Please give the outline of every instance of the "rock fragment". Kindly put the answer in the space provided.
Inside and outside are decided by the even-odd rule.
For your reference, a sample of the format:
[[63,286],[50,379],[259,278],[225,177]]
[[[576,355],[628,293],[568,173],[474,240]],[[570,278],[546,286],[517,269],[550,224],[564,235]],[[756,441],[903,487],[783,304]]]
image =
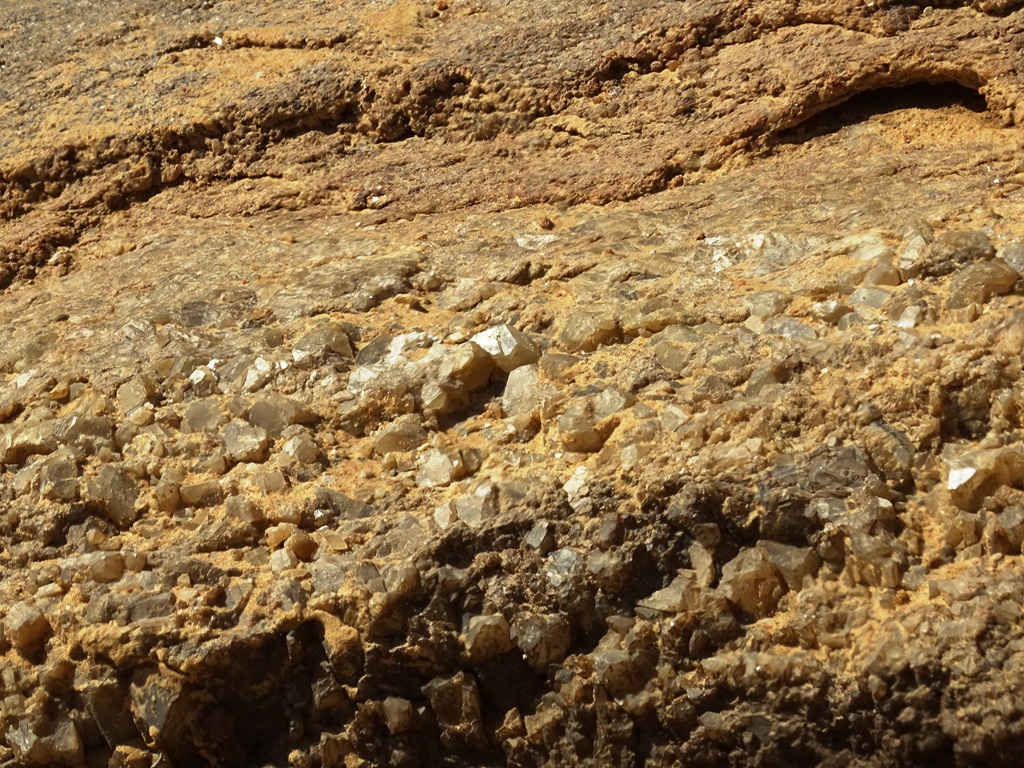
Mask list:
[[117,400],[123,412],[127,415],[151,401],[156,392],[155,383],[147,376],[137,376],[121,385],[117,391]]
[[0,463],[7,464],[20,464],[32,456],[48,454],[56,450],[58,444],[54,432],[54,421],[50,418],[38,418],[15,426],[9,427],[7,432],[0,438]]
[[105,464],[96,475],[88,479],[87,488],[89,496],[100,508],[106,517],[121,528],[129,526],[137,519],[138,513],[136,503],[140,492],[136,482],[120,464]]
[[47,457],[42,462],[40,468],[40,493],[45,498],[62,502],[71,502],[77,500],[79,493],[78,470],[77,460],[71,450],[67,448],[62,448]]
[[567,353],[593,352],[600,346],[614,342],[619,337],[619,325],[617,317],[611,309],[599,309],[578,310],[568,317],[558,337],[559,344]]
[[508,651],[514,647],[510,637],[510,629],[507,621],[501,615],[471,616],[466,626],[464,643],[468,654],[473,663],[478,664],[487,661]]
[[719,589],[723,596],[747,613],[759,617],[767,616],[771,613],[786,590],[777,570],[764,552],[758,549],[749,549],[742,552],[723,566]]
[[268,455],[269,439],[267,432],[260,427],[252,425],[241,419],[234,419],[225,426],[223,436],[228,458],[234,462],[258,463],[266,460]]
[[423,687],[423,693],[427,698],[440,726],[442,743],[451,749],[468,748],[482,748],[486,743],[486,737],[482,727],[480,695],[475,679],[463,671],[449,678],[435,678]]
[[259,400],[249,409],[248,420],[252,425],[265,431],[271,438],[278,439],[287,427],[296,424],[308,424],[315,421],[315,417],[304,405],[289,397],[278,394],[271,394]]
[[540,350],[534,341],[525,334],[511,326],[505,325],[491,328],[481,332],[472,337],[471,341],[489,354],[500,369],[506,373],[510,373],[521,366],[528,365],[536,362],[540,356]]
[[24,655],[33,655],[39,651],[51,631],[50,622],[37,606],[24,602],[18,602],[11,606],[4,621],[4,628],[7,638],[13,647]]
[[349,336],[343,326],[333,321],[321,321],[313,328],[298,338],[292,348],[292,356],[296,365],[303,368],[310,368],[324,363],[332,356],[341,359],[352,359],[354,354]]
[[1001,259],[993,259],[970,264],[962,269],[954,278],[950,286],[946,305],[947,309],[960,309],[973,303],[984,304],[994,296],[1005,294],[1013,288],[1019,278],[1018,271]]
[[425,442],[428,436],[427,431],[419,424],[409,421],[397,421],[381,427],[373,437],[373,444],[376,451],[382,455],[394,452],[404,452],[413,451]]

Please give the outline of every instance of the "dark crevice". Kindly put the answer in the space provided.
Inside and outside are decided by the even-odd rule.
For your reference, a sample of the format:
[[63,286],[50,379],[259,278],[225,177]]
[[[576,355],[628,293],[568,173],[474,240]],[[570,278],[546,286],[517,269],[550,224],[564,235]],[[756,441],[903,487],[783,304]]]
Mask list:
[[976,114],[987,113],[987,106],[984,96],[975,89],[955,83],[944,83],[936,84],[921,82],[903,86],[879,88],[858,93],[839,104],[828,108],[814,115],[795,126],[777,133],[777,144],[799,144],[816,137],[830,135],[876,116],[909,109],[936,110],[960,107]]

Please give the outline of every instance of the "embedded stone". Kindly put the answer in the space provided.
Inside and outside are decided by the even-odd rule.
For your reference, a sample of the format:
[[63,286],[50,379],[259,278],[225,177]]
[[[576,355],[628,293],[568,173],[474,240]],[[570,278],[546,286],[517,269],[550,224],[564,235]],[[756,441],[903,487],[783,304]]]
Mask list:
[[37,606],[24,602],[20,602],[12,605],[4,621],[4,626],[7,638],[13,647],[21,653],[26,655],[33,654],[40,650],[51,630],[50,622]]
[[1012,290],[1019,277],[1016,270],[1000,258],[970,264],[962,269],[954,278],[949,288],[949,293],[946,303],[947,309],[960,309],[973,303],[983,304],[993,297],[1004,294]]
[[761,539],[756,546],[764,553],[768,560],[782,576],[790,590],[798,591],[802,588],[805,577],[816,575],[821,559],[811,547],[797,547],[766,539]]
[[270,394],[258,401],[249,409],[248,420],[251,424],[264,430],[271,438],[278,439],[286,427],[296,424],[308,424],[314,422],[316,417],[305,406],[293,399],[280,394]]
[[217,403],[210,400],[197,400],[190,403],[185,409],[184,422],[192,432],[209,431],[214,431],[220,428],[228,419]]
[[62,448],[48,456],[41,462],[39,479],[40,485],[40,492],[43,497],[56,501],[67,502],[75,501],[79,494],[78,469],[77,462],[73,453],[69,448]]
[[381,455],[393,452],[404,452],[413,451],[425,442],[429,433],[417,423],[406,421],[396,421],[381,427],[373,437],[374,449]]
[[90,498],[98,504],[108,519],[120,527],[126,527],[134,523],[137,518],[136,502],[139,496],[139,488],[135,481],[121,465],[113,464],[105,464],[96,475],[88,479],[86,486]]
[[530,666],[538,672],[546,672],[549,666],[562,660],[571,646],[572,634],[571,626],[566,617],[560,614],[535,614],[518,622],[516,626],[516,642]]
[[428,488],[446,486],[465,475],[465,467],[462,458],[455,452],[446,452],[433,448],[424,453],[417,462],[418,470],[415,480],[417,487]]
[[114,430],[112,422],[107,418],[102,416],[80,415],[72,415],[57,421],[54,426],[53,434],[58,442],[91,455],[95,454],[104,448],[112,449],[114,445]]
[[313,464],[321,458],[321,450],[314,440],[309,435],[301,434],[286,439],[281,446],[281,452],[288,460],[304,464]]
[[723,566],[719,587],[720,592],[730,601],[746,612],[755,616],[763,617],[771,613],[786,590],[778,572],[764,552],[758,549],[746,549]]
[[1024,454],[1014,448],[986,449],[962,449],[950,444],[943,452],[947,473],[947,487],[952,503],[964,511],[975,512],[986,498],[1001,487],[1017,484],[1024,480]]
[[475,616],[469,619],[464,638],[465,647],[473,663],[478,664],[503,654],[514,647],[510,637],[510,629],[506,620],[501,615],[489,615],[487,616]]
[[31,456],[48,454],[57,449],[58,443],[54,433],[54,423],[52,419],[38,419],[12,427],[0,439],[0,463],[7,464],[20,464]]
[[334,355],[343,359],[352,359],[354,355],[350,339],[343,326],[333,321],[320,321],[319,325],[298,338],[293,346],[292,355],[295,364],[302,368],[309,368],[322,364]]
[[213,480],[207,480],[198,482],[182,484],[179,490],[181,501],[188,506],[208,506],[218,503],[223,496],[219,481]]
[[600,346],[614,342],[619,337],[619,322],[612,310],[577,310],[568,317],[558,337],[558,344],[569,353],[594,351]]
[[116,396],[123,413],[129,414],[143,405],[151,401],[156,391],[155,383],[147,376],[138,376],[121,385],[117,390]]
[[692,571],[681,571],[668,586],[637,602],[638,615],[653,619],[659,614],[670,614],[697,609],[699,605],[700,589],[697,582],[696,573]]
[[540,381],[538,367],[532,364],[522,366],[514,370],[509,374],[501,401],[503,413],[508,417],[529,416],[535,416],[539,415],[541,403]]
[[498,367],[505,372],[509,373],[522,366],[535,363],[540,356],[540,350],[536,343],[525,334],[511,326],[503,325],[485,330],[472,337],[471,341],[476,344],[493,358]]
[[236,418],[226,425],[223,432],[223,436],[228,458],[234,462],[257,463],[265,461],[268,455],[269,439],[267,432],[262,428]]
[[480,696],[475,679],[464,672],[459,672],[451,678],[434,678],[421,689],[428,700],[442,730],[442,742],[452,746],[467,746],[480,748],[486,745],[486,736],[482,726]]

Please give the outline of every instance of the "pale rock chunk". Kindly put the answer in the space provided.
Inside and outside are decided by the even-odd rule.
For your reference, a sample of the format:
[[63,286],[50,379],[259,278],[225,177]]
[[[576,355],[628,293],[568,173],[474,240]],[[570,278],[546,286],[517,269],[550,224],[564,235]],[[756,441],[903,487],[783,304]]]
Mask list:
[[120,464],[105,464],[96,475],[88,479],[86,486],[90,498],[100,506],[107,518],[122,528],[131,525],[137,518],[136,502],[139,495],[139,489],[136,483]]
[[469,395],[487,385],[495,364],[491,357],[475,344],[470,343],[447,347],[435,345],[424,359],[428,373],[420,391],[420,405],[424,413],[442,415],[453,413],[465,407],[469,401]]
[[449,504],[456,518],[472,528],[479,528],[497,515],[498,509],[498,496],[497,487],[491,483],[484,483],[472,494],[457,498]]
[[12,605],[5,619],[4,626],[7,637],[13,647],[23,654],[32,654],[40,650],[51,630],[51,626],[48,619],[37,606],[24,602],[20,602]]
[[576,468],[570,478],[563,486],[569,505],[579,514],[589,514],[593,507],[593,502],[589,499],[590,489],[588,484],[589,470],[584,464]]
[[974,303],[982,305],[994,296],[1004,294],[1012,290],[1019,277],[1017,271],[1000,258],[971,264],[963,268],[956,276],[950,285],[946,306],[949,309],[959,309]]
[[237,495],[231,495],[226,498],[224,504],[227,515],[246,523],[257,523],[263,520],[263,512],[254,502],[245,496]]
[[913,444],[901,431],[887,424],[870,424],[861,431],[861,442],[866,452],[887,477],[902,483],[910,480],[910,474],[916,454]]
[[427,440],[428,432],[418,423],[400,420],[384,426],[379,429],[373,438],[374,449],[381,455],[394,452],[407,452],[415,450]]
[[429,488],[447,486],[465,475],[465,466],[462,458],[457,451],[446,452],[433,448],[425,452],[420,458],[417,464],[418,470],[415,481],[418,487]]
[[706,545],[696,540],[687,548],[691,563],[691,567],[695,574],[697,584],[701,587],[711,587],[717,576],[714,558],[714,548]]
[[980,231],[954,231],[941,234],[931,242],[920,236],[910,238],[905,245],[898,262],[898,267],[904,279],[921,276],[926,277],[940,277],[949,274],[970,263],[990,259],[995,255],[995,250],[985,233]]
[[84,765],[84,746],[75,724],[69,719],[63,718],[50,729],[49,735],[40,736],[33,731],[28,720],[22,720],[16,727],[12,726],[7,732],[7,740],[19,765],[53,765],[80,766]]
[[492,357],[499,368],[507,374],[522,366],[536,363],[540,356],[540,350],[535,342],[522,332],[508,325],[502,325],[485,330],[473,336],[471,340]]
[[40,493],[46,498],[56,501],[68,502],[75,501],[79,494],[78,471],[77,461],[71,449],[64,447],[46,457],[41,463],[40,470]]
[[95,454],[103,448],[113,449],[114,445],[113,434],[114,430],[111,421],[104,416],[80,415],[71,415],[56,422],[53,433],[58,442],[88,454]]
[[48,454],[57,449],[58,443],[54,433],[54,421],[49,418],[40,418],[12,427],[0,440],[0,463],[7,464],[20,464],[31,456]]
[[1024,272],[1024,241],[1014,241],[1007,244],[1003,249],[1000,255],[1005,262],[1019,273]]
[[888,289],[877,287],[862,287],[853,292],[849,298],[849,302],[852,306],[867,308],[871,310],[880,310],[892,294]]
[[511,650],[514,646],[510,637],[510,629],[506,620],[501,615],[489,615],[487,616],[474,616],[468,620],[464,636],[464,643],[468,654],[473,663],[478,664],[489,660]]
[[270,495],[284,491],[288,486],[288,481],[283,472],[276,470],[267,470],[254,474],[252,478],[253,485],[266,495]]
[[292,550],[286,548],[282,548],[272,552],[270,559],[270,566],[273,573],[279,574],[298,567],[300,563],[299,559]]
[[176,468],[169,468],[164,470],[159,480],[154,487],[154,498],[158,508],[164,511],[172,512],[178,509],[181,501],[180,492],[180,486],[185,477],[183,472]]
[[856,582],[872,586],[894,589],[899,586],[906,563],[894,550],[895,539],[891,537],[873,536],[861,531],[848,531],[846,567],[850,577]]
[[872,266],[860,281],[863,286],[880,286],[895,287],[900,285],[902,281],[899,273],[894,264],[895,253],[889,252],[877,258]]
[[322,454],[318,444],[307,434],[299,434],[288,438],[281,444],[281,453],[290,461],[297,462],[303,464],[312,464],[318,461]]
[[556,546],[556,542],[554,537],[553,526],[550,522],[541,520],[537,522],[529,532],[523,537],[523,543],[527,548],[538,552],[541,556],[545,556],[551,552]]
[[598,587],[608,593],[615,594],[621,591],[628,581],[631,571],[631,564],[620,551],[615,550],[607,552],[594,552],[587,556],[587,573]]
[[786,317],[779,317],[766,320],[763,327],[763,333],[780,336],[792,339],[817,339],[818,335],[816,330],[810,326],[798,320]]
[[990,517],[984,528],[983,535],[987,550],[991,552],[999,552],[1010,555],[1020,554],[1024,545],[1024,505],[1015,504]]
[[301,336],[293,345],[292,356],[296,365],[301,368],[310,368],[322,364],[333,355],[345,359],[352,359],[354,355],[350,339],[343,326],[333,321],[322,321],[314,328]]
[[798,591],[802,588],[804,579],[809,576],[813,577],[817,572],[820,562],[819,556],[809,547],[797,547],[769,540],[764,539],[758,542],[757,546],[782,576],[790,590]]
[[219,482],[215,480],[207,480],[193,483],[182,484],[179,489],[181,501],[187,506],[193,507],[214,505],[219,502],[223,495]]
[[138,376],[121,385],[118,389],[116,395],[119,404],[124,414],[129,414],[138,408],[151,401],[156,392],[155,383],[147,376]]
[[422,692],[427,698],[441,728],[441,742],[450,749],[470,747],[482,748],[487,742],[482,723],[480,695],[475,679],[463,671],[449,678],[435,678],[422,688]]
[[629,399],[624,399],[614,391],[607,391],[598,396],[590,396],[573,400],[556,421],[562,443],[568,450],[576,452],[595,452],[600,450],[616,426],[617,421],[608,417],[617,413],[621,407],[628,407]]
[[390,733],[394,735],[405,733],[412,728],[414,720],[414,709],[411,702],[407,699],[389,696],[382,702],[381,707],[384,721]]
[[90,573],[94,581],[101,583],[108,583],[119,580],[125,571],[125,562],[123,556],[117,552],[100,552],[87,555]]
[[540,413],[543,396],[538,367],[532,364],[522,366],[516,369],[509,374],[504,392],[501,399],[502,409],[505,415],[510,418],[523,417],[538,418]]
[[1016,448],[980,449],[966,449],[950,444],[943,450],[943,459],[947,469],[947,486],[952,503],[964,511],[975,512],[986,498],[1002,486],[1015,485],[1024,480],[1024,454]]
[[516,626],[516,642],[526,660],[534,670],[540,673],[546,672],[549,666],[562,660],[571,646],[572,634],[570,622],[562,614],[541,614],[531,616],[518,622]]
[[747,396],[753,397],[758,395],[767,388],[780,384],[779,378],[772,369],[765,367],[761,367],[753,370],[745,385],[744,392]]
[[258,463],[265,461],[268,455],[269,439],[267,432],[262,428],[251,424],[242,419],[236,418],[227,424],[223,432],[223,436],[228,458],[233,462]]
[[637,613],[642,617],[652,619],[657,618],[659,614],[672,614],[699,609],[701,591],[695,571],[684,570],[680,572],[668,586],[637,602]]
[[638,690],[646,682],[647,676],[642,673],[642,666],[631,652],[623,649],[611,648],[599,648],[592,653],[597,679],[609,694],[613,696],[619,696]]
[[545,564],[545,573],[551,585],[563,592],[569,593],[582,586],[585,578],[585,564],[583,556],[578,550],[570,548],[564,548],[555,551],[550,554]]
[[852,312],[851,306],[837,299],[832,298],[813,303],[809,310],[809,314],[814,318],[820,321],[834,325],[844,316]]
[[612,343],[619,337],[619,324],[615,313],[611,309],[599,308],[600,309],[577,310],[568,317],[558,337],[558,342],[561,347],[570,353],[594,351],[600,346]]
[[304,405],[291,398],[277,394],[271,394],[256,402],[249,410],[248,421],[255,426],[264,430],[270,437],[275,439],[280,438],[283,431],[289,426],[297,424],[311,424],[317,419]]
[[792,300],[792,295],[780,291],[770,290],[749,294],[743,297],[743,302],[751,315],[766,318],[777,316],[786,310]]
[[185,409],[184,422],[192,432],[209,431],[214,431],[218,429],[227,421],[227,417],[216,402],[208,400],[197,400],[190,403]]
[[786,589],[777,570],[763,551],[756,549],[749,549],[742,552],[723,566],[719,589],[723,596],[749,614],[760,617],[769,615],[775,608]]
[[199,366],[189,375],[188,380],[190,384],[189,391],[193,397],[205,398],[215,394],[220,390],[220,378],[214,370],[206,366]]

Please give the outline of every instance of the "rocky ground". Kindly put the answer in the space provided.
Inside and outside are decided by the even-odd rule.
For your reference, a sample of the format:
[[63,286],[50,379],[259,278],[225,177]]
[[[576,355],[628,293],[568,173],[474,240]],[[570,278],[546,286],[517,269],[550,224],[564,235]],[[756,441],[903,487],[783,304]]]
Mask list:
[[1023,3],[790,0],[601,3],[507,0],[368,0],[364,3],[20,0],[0,5],[0,613],[0,766],[994,765],[1013,762],[1024,745],[1024,381],[1024,211]]

